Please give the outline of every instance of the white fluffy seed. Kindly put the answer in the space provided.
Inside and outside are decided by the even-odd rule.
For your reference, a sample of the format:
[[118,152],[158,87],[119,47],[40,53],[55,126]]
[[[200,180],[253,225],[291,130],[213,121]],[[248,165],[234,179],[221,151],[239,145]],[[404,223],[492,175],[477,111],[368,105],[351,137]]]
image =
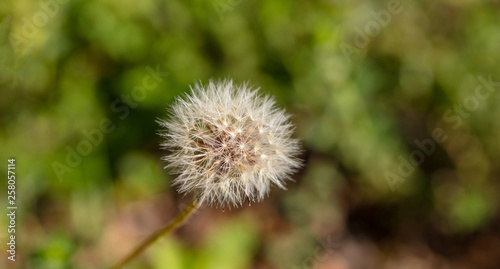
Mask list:
[[[224,206],[228,204],[236,207],[246,201],[261,201],[273,185],[283,187],[293,172],[302,164],[297,156],[301,149],[298,140],[290,138],[293,126],[287,121],[288,117],[283,110],[277,109],[273,98],[259,94],[257,90],[247,86],[247,84],[235,85],[230,79],[222,81],[210,81],[208,85],[203,86],[198,84],[191,88],[191,93],[183,99],[178,98],[171,108],[170,120],[159,120],[158,123],[165,128],[160,134],[166,140],[161,144],[172,153],[162,158],[168,162],[167,167],[177,174],[174,184],[178,186],[179,192],[183,193],[195,191],[200,194],[200,199],[212,205]],[[278,154],[265,154],[274,152]]]

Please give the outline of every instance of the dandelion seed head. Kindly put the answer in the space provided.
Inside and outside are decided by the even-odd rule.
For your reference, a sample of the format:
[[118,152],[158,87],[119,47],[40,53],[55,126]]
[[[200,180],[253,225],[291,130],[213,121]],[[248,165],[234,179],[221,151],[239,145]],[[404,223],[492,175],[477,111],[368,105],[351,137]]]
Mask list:
[[274,99],[269,96],[260,94],[257,89],[252,88],[245,84],[236,85],[229,79],[222,81],[210,81],[208,85],[196,84],[184,98],[178,98],[170,108],[170,119],[157,121],[164,129],[160,134],[164,139],[162,146],[171,153],[162,158],[168,163],[166,167],[177,175],[173,182],[181,193],[198,192],[201,200],[211,205],[237,207],[245,201],[260,201],[269,193],[271,186],[275,185],[284,188],[286,182],[302,162],[297,158],[300,148],[298,140],[291,138],[293,127],[287,114],[276,106]]

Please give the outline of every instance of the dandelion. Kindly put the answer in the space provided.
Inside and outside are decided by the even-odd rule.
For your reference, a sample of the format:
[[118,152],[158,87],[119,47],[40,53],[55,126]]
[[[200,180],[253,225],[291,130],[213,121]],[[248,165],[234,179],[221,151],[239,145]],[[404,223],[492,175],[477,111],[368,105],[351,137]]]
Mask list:
[[221,81],[211,81],[205,86],[196,84],[184,99],[178,98],[171,108],[171,120],[159,120],[158,123],[166,129],[160,133],[165,140],[161,145],[172,152],[163,158],[168,163],[166,167],[172,170],[177,176],[174,182],[180,193],[196,192],[200,194],[200,201],[224,208],[226,204],[238,207],[245,201],[252,202],[261,201],[269,192],[272,185],[285,189],[285,182],[300,165],[300,160],[296,157],[300,149],[298,140],[291,138],[293,126],[284,110],[277,107],[273,98],[261,94],[246,84],[235,85],[231,79]]
[[291,137],[294,128],[284,110],[277,107],[273,97],[260,94],[258,90],[245,84],[235,85],[231,79],[220,81],[211,81],[205,86],[198,84],[191,88],[191,93],[177,99],[170,109],[170,120],[157,120],[164,129],[159,134],[165,139],[160,145],[171,153],[162,158],[167,162],[166,168],[170,169],[176,176],[174,183],[181,193],[194,193],[195,199],[169,223],[151,236],[130,254],[112,268],[120,268],[132,260],[161,236],[176,229],[204,202],[210,205],[220,206],[224,209],[226,205],[237,207],[242,205],[244,201],[253,202],[261,201],[269,192],[273,185],[284,189],[286,182],[302,163],[297,156],[300,151],[299,141]]

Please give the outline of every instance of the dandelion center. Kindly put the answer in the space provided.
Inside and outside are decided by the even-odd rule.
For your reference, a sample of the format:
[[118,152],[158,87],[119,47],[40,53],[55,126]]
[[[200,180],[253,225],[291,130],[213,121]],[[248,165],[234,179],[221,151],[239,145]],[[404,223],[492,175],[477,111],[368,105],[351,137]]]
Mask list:
[[194,128],[190,130],[190,136],[193,140],[195,157],[199,163],[199,169],[216,176],[215,180],[219,182],[221,177],[229,177],[234,178],[240,176],[246,170],[257,163],[258,152],[252,145],[262,142],[261,135],[257,130],[257,125],[252,121],[248,119],[243,122],[242,127],[233,127],[236,125],[240,125],[242,121],[233,120],[232,124],[224,124],[216,125],[211,123],[206,120],[198,120]]

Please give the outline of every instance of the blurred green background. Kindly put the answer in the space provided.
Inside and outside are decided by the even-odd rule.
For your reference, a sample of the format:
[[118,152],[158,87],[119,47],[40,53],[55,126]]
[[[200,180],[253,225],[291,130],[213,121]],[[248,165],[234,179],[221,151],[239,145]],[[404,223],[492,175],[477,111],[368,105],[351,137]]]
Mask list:
[[[285,191],[275,188],[264,202],[225,212],[205,206],[183,228],[157,242],[127,268],[212,269],[279,268],[500,268],[499,162],[500,156],[500,69],[500,2],[496,0],[432,1],[263,1],[229,0],[197,1],[161,0],[132,1],[128,0],[1,0],[0,9],[0,143],[1,198],[0,211],[1,268],[104,268],[119,259],[149,234],[172,218],[191,198],[179,196],[170,185],[172,179],[160,160],[157,118],[166,117],[166,107],[195,82],[207,83],[210,78],[232,77],[238,82],[248,81],[275,96],[280,106],[287,108],[296,126],[295,137],[302,139],[304,166]],[[16,157],[17,186],[16,262],[7,261],[7,158]]]

